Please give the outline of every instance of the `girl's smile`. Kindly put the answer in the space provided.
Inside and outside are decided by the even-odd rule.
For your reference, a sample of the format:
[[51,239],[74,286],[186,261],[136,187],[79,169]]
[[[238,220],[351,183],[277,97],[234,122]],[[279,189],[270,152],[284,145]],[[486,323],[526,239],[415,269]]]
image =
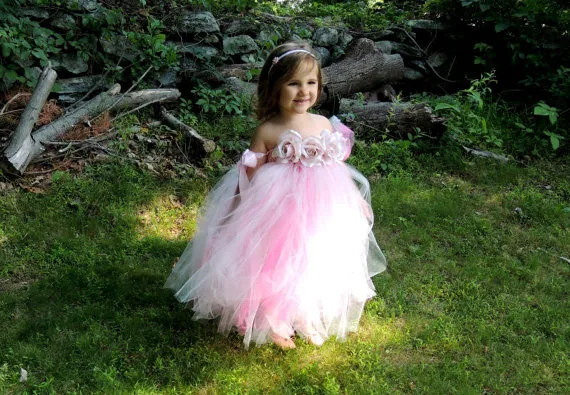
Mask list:
[[317,68],[313,67],[310,71],[302,70],[298,71],[287,81],[281,87],[279,104],[280,112],[284,115],[302,114],[306,112],[315,104],[318,94],[319,85],[318,83]]

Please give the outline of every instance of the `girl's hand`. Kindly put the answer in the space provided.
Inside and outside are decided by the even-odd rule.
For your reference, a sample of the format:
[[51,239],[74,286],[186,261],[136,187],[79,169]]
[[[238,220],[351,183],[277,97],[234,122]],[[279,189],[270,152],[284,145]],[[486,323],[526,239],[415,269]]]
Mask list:
[[369,203],[364,199],[361,200],[361,205],[362,211],[367,219],[369,223],[373,223],[374,215],[371,207]]

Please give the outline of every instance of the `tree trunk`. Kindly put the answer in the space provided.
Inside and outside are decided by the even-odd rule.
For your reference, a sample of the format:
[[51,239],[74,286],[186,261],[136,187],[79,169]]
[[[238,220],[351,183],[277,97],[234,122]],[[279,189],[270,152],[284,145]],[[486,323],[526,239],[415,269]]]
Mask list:
[[337,63],[335,63],[323,69],[323,72],[327,91],[320,101],[329,101],[347,96],[354,93],[359,92],[371,91],[388,82],[402,80],[405,69],[403,61],[400,55],[387,55],[382,53],[370,39],[361,38],[347,51],[345,59]]
[[408,134],[417,135],[418,130],[423,134],[435,138],[440,138],[445,129],[444,119],[435,116],[427,105],[423,104],[396,103],[382,102],[363,103],[355,100],[346,99],[342,99],[340,105],[340,114],[352,114],[354,117],[348,117],[347,124],[354,127],[365,126],[377,130],[378,135],[387,132],[391,136],[395,138],[407,138]]

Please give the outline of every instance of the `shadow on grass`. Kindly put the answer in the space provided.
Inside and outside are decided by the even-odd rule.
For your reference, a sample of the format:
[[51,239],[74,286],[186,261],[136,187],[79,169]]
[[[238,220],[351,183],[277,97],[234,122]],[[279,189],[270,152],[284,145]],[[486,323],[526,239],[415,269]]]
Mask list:
[[[0,257],[7,265],[2,271],[3,280],[27,284],[21,289],[6,287],[0,295],[0,314],[11,318],[1,323],[0,361],[14,367],[23,367],[30,372],[28,383],[17,390],[54,390],[58,392],[76,391],[82,389],[117,390],[137,387],[158,388],[166,385],[190,387],[199,386],[216,371],[216,350],[210,350],[215,328],[211,323],[199,323],[191,320],[191,314],[162,287],[175,259],[185,248],[187,232],[181,231],[182,237],[175,239],[141,234],[140,211],[151,210],[194,212],[210,185],[194,180],[157,180],[134,169],[116,164],[88,169],[86,176],[74,178],[64,173],[55,174],[51,190],[45,196],[18,192],[2,201],[1,210],[7,220],[2,226],[3,239]],[[185,224],[152,224],[158,235],[172,226],[185,227]],[[170,205],[159,205],[156,201],[168,201]],[[189,222],[193,222],[195,214],[188,214]]]

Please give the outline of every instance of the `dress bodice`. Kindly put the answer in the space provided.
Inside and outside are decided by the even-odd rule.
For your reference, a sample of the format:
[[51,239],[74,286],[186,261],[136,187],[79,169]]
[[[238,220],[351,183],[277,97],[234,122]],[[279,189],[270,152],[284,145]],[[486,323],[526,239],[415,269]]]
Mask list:
[[310,136],[303,138],[300,133],[294,130],[288,130],[282,133],[276,146],[268,152],[268,162],[298,164],[309,167],[326,165],[345,160],[350,149],[350,142],[340,133],[335,131],[331,132],[325,128],[319,135]]

